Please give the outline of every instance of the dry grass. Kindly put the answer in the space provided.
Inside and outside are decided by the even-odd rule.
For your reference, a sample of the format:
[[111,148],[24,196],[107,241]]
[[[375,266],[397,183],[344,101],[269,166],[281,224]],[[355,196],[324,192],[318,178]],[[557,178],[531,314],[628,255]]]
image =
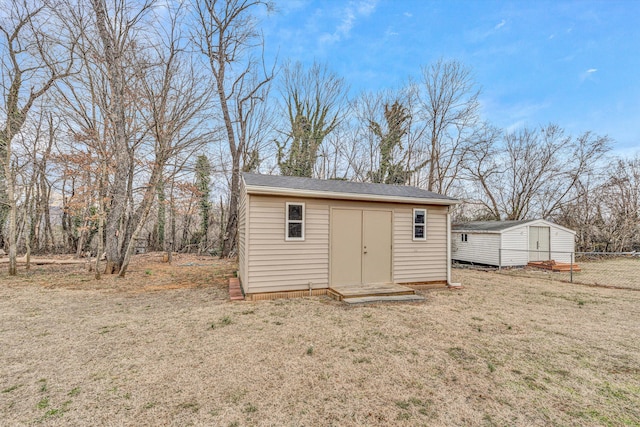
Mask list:
[[579,264],[582,271],[578,273],[574,276],[574,281],[587,284],[617,286],[640,290],[640,257],[634,257],[632,258],[619,258],[588,261],[580,261]]
[[[110,278],[99,284],[78,272],[34,272],[14,280],[0,274],[0,420],[10,425],[276,425],[640,425],[640,292],[596,288],[500,275],[489,272],[455,270],[465,287],[462,291],[427,291],[425,304],[347,307],[323,297],[261,302],[227,303],[222,276],[232,265],[168,267],[143,259],[126,282]],[[213,265],[212,259],[189,262]]]
[[[582,271],[573,273],[573,282],[581,284],[606,287],[616,287],[629,289],[640,290],[640,257],[619,257],[615,258],[608,258],[597,260],[578,260],[577,263]],[[499,273],[504,274],[525,277],[537,280],[547,280],[570,281],[570,273],[566,272],[553,272],[546,270],[530,267],[522,268],[504,269]]]

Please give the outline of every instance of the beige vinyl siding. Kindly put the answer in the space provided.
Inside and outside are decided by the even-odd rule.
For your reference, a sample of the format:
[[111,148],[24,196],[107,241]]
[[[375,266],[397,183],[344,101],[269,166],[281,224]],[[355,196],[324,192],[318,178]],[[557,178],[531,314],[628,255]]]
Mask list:
[[246,273],[246,227],[247,223],[246,219],[247,213],[247,202],[248,196],[244,190],[244,186],[241,182],[240,195],[238,209],[238,274],[241,284],[245,281]]
[[[447,277],[447,207],[375,202],[303,198],[261,195],[249,195],[246,218],[247,228],[245,254],[246,258],[243,284],[245,292],[250,294],[302,290],[307,290],[311,281],[315,290],[329,287],[330,255],[330,216],[331,208],[390,211],[393,223],[392,258],[392,279],[400,283],[414,282],[445,281]],[[300,202],[305,204],[305,241],[285,241],[286,202]],[[427,209],[427,239],[423,241],[413,241],[413,208]]]
[[[492,233],[470,233],[454,232],[452,235],[452,259],[466,262],[491,265],[497,266],[499,260],[500,234]],[[461,239],[461,234],[467,234],[467,241],[462,243]]]
[[[248,247],[248,285],[244,291],[250,293],[271,292],[307,289],[311,281],[314,289],[328,287],[329,241],[329,207],[326,201],[309,199],[252,195],[249,199],[249,235],[250,243]],[[285,241],[285,228],[286,202],[305,202],[304,241]]]
[[[393,281],[399,283],[447,280],[447,207],[411,205],[396,205],[394,209],[393,224]],[[413,241],[413,208],[427,208],[427,230],[426,241]]]

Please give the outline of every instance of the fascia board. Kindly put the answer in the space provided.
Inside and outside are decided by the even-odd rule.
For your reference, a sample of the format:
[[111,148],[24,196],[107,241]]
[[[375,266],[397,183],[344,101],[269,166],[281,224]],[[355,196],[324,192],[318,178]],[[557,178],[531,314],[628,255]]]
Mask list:
[[459,204],[461,201],[453,199],[433,199],[410,197],[377,195],[357,193],[346,193],[325,191],[289,189],[280,187],[254,186],[247,185],[246,188],[247,193],[257,195],[264,195],[285,196],[315,198],[348,200],[367,201],[389,202],[424,205],[442,205],[447,206]]

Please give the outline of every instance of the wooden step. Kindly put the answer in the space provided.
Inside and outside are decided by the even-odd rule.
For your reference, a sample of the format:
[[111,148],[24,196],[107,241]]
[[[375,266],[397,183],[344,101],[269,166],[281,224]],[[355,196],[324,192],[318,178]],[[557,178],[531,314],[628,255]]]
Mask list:
[[328,290],[328,294],[333,298],[339,300],[344,300],[354,298],[381,297],[386,296],[408,296],[415,295],[416,291],[414,289],[394,283],[372,283],[370,284],[348,285],[341,285],[333,286]]
[[341,294],[331,289],[328,289],[327,291],[327,295],[333,299],[340,301],[342,300],[342,298]]
[[561,262],[552,261],[537,261],[529,262],[527,266],[548,270],[555,272],[579,272],[581,271],[580,267],[576,264],[567,263]]

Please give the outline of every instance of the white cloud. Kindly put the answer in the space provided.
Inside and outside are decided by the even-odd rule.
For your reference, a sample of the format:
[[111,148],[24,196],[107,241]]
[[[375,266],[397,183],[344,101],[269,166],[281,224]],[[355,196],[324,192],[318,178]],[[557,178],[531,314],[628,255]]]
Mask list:
[[505,126],[504,130],[508,133],[512,133],[522,129],[522,128],[526,127],[528,123],[527,122],[526,120],[517,120],[517,121],[509,123],[509,124]]
[[392,27],[390,27],[385,31],[385,35],[388,37],[394,36],[398,36],[399,34],[398,32],[394,31]]
[[491,28],[484,27],[480,28],[473,29],[468,33],[471,41],[475,43],[481,42],[490,37],[498,33],[507,23],[506,19],[502,19],[502,20]]
[[357,5],[357,10],[359,14],[366,17],[367,16],[374,12],[377,4],[377,0],[367,0],[363,1],[360,1]]
[[330,44],[334,43],[340,40],[340,36],[335,33],[331,34],[327,33],[321,34],[318,40],[321,45]]
[[375,11],[377,4],[377,0],[362,0],[358,1],[350,1],[346,6],[338,12],[343,17],[333,33],[325,33],[320,36],[319,41],[321,44],[334,43],[349,37],[352,29],[355,25],[358,19],[362,17],[367,17]]
[[282,12],[285,15],[302,9],[309,4],[308,0],[289,0],[285,2],[278,3],[277,8],[278,12]]
[[581,83],[587,80],[596,81],[597,81],[597,77],[594,77],[596,72],[599,71],[595,68],[590,68],[580,74],[579,79]]
[[340,25],[336,29],[335,33],[344,36],[348,36],[353,26],[356,19],[356,15],[354,13],[352,9],[347,9],[344,11],[345,15]]
[[413,16],[413,14],[409,12],[404,12],[404,14],[402,14],[406,17],[410,17],[409,18]]

